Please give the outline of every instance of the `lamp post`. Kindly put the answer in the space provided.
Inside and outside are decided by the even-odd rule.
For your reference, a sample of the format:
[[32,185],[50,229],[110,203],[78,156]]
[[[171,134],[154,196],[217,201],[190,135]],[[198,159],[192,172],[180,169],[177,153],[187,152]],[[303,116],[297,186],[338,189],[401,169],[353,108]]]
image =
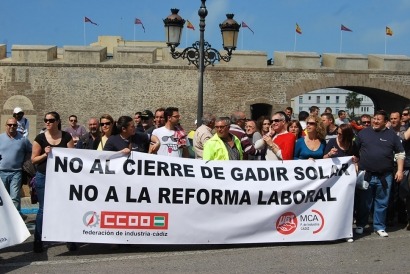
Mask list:
[[205,4],[206,0],[201,0],[202,4],[198,11],[200,19],[199,28],[200,26],[200,39],[181,52],[175,51],[180,42],[185,21],[178,15],[179,9],[171,9],[172,14],[162,21],[164,21],[167,47],[170,47],[170,54],[175,59],[182,58],[188,60],[188,64],[194,64],[199,70],[198,96],[197,117],[197,126],[201,125],[203,113],[203,79],[205,67],[209,65],[213,65],[217,61],[221,61],[230,62],[232,51],[236,49],[237,41],[240,26],[233,18],[235,14],[227,14],[227,19],[219,25],[221,30],[223,41],[223,48],[227,51],[227,55],[223,56],[207,42],[204,40],[205,24],[205,19],[208,13]]

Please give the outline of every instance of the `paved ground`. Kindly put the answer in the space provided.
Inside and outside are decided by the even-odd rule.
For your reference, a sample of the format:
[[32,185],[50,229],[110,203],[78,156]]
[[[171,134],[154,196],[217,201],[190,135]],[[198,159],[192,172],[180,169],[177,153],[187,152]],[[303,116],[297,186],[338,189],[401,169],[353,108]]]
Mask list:
[[[125,245],[113,251],[110,245],[98,244],[84,244],[76,251],[72,252],[68,251],[64,243],[48,243],[44,253],[36,254],[32,252],[33,236],[23,243],[19,245],[0,250],[0,273],[130,273],[260,273],[269,271],[275,273],[299,273],[303,272],[326,273],[410,273],[410,267],[408,253],[410,242],[410,231],[404,230],[405,225],[389,227],[389,238],[382,238],[368,231],[362,236],[356,237],[354,243],[349,243],[343,240],[331,242],[281,244],[235,245]],[[28,214],[26,223],[33,234],[35,214]],[[23,208],[28,212],[37,208],[25,200]]]

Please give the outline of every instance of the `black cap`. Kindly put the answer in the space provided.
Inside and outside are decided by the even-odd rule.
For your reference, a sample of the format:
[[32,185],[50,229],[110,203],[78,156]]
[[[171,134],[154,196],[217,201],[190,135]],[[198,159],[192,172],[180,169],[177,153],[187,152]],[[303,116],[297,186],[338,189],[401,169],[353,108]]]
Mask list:
[[154,118],[154,117],[153,113],[149,110],[144,110],[141,114],[141,118],[149,119],[150,118]]

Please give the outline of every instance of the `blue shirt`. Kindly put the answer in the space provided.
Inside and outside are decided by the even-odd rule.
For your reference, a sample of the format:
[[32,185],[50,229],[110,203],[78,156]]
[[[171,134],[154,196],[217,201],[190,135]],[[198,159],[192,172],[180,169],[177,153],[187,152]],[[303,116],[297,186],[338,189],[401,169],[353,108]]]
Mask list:
[[306,145],[304,137],[301,137],[296,141],[294,153],[294,158],[295,160],[302,159],[307,159],[311,158],[316,159],[322,159],[324,154],[324,150],[326,146],[326,141],[322,140],[320,145],[318,149],[315,151],[310,150]]
[[31,154],[32,149],[32,145],[29,140],[19,133],[13,138],[11,138],[6,134],[6,133],[0,134],[0,170],[5,171],[21,170],[26,154]]

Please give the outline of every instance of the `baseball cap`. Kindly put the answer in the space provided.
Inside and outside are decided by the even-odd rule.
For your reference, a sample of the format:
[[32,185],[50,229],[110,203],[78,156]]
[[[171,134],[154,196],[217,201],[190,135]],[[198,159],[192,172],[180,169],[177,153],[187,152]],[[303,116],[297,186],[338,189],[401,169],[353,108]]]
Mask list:
[[154,118],[154,117],[153,113],[149,110],[144,110],[141,114],[141,118],[147,118],[145,119],[153,118]]
[[16,114],[24,111],[21,109],[23,108],[17,107],[15,108],[14,109],[13,113]]

